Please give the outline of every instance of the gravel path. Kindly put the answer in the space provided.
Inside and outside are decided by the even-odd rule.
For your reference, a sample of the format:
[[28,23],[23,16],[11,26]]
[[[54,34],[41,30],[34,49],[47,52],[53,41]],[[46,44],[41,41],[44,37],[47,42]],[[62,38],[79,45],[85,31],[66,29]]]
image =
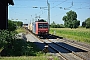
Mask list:
[[[42,51],[44,48],[45,44],[39,40],[37,39],[39,38],[37,38],[31,34],[28,34],[26,35],[27,41],[32,42]],[[51,48],[47,48],[49,49],[49,53],[54,53],[56,52],[51,49]]]

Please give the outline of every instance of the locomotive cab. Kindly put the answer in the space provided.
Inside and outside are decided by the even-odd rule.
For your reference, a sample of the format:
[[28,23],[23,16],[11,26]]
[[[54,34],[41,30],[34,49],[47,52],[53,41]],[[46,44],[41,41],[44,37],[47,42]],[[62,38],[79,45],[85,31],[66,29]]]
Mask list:
[[37,26],[38,26],[37,30],[39,31],[37,31],[38,35],[48,35],[48,23],[46,22],[39,22]]
[[43,20],[37,20],[39,21],[34,21],[36,22],[32,23],[32,32],[35,34],[40,36],[41,34],[41,36],[44,35],[48,35],[49,31],[48,26],[48,22],[47,22]]

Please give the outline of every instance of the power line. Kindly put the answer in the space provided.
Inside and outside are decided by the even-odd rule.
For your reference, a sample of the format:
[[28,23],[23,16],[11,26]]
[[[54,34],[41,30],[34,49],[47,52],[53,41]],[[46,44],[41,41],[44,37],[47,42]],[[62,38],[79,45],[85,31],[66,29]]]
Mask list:
[[[60,8],[60,9],[64,9],[65,10],[66,9],[66,10],[70,8],[73,8],[72,6],[74,5],[74,3],[81,3],[81,2],[69,2],[72,3],[71,5],[73,5],[69,7],[66,8],[63,8],[63,7],[56,7],[65,2],[68,0],[63,1],[60,3],[50,8],[51,10],[52,8]],[[74,8],[74,9],[90,9],[90,8],[88,8],[89,6],[87,6],[87,8],[86,7],[83,7],[83,8]],[[32,8],[32,7],[12,7],[12,8]],[[23,0],[23,1],[37,1],[37,0]],[[44,14],[46,11],[43,12],[43,13],[41,13],[40,15]],[[17,0],[17,1],[22,1],[22,0]],[[44,2],[44,1],[39,1],[39,2]],[[39,13],[43,11],[38,12]],[[83,1],[82,3],[84,3]],[[51,1],[48,1],[51,2]],[[56,15],[56,16],[58,16]],[[45,1],[46,2],[46,1]],[[53,1],[52,2],[53,2]],[[57,1],[56,1],[57,2]],[[54,2],[55,3],[55,2]],[[39,7],[40,8],[40,7]]]
[[11,8],[34,8],[32,7],[20,7],[16,6],[18,7],[8,7]]
[[68,0],[66,0],[62,2],[51,8],[54,8],[59,5],[67,1]]
[[[44,0],[45,1],[41,0],[14,0],[17,1],[30,1],[41,2],[48,2]],[[48,1],[51,2],[63,2],[59,0],[60,1]]]

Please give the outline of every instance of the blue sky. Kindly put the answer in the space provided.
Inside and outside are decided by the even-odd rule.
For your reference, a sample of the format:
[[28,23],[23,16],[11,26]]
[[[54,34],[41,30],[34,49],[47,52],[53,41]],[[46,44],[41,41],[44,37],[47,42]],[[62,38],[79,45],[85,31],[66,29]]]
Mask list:
[[[18,21],[22,21],[24,23],[30,23],[31,20],[32,22],[36,20],[37,19],[39,19],[34,17],[39,16],[42,18],[46,20],[48,19],[48,13],[47,6],[48,8],[47,4],[47,0],[14,0],[14,4],[16,5],[12,6],[9,6],[8,13],[8,19],[13,19]],[[57,24],[63,24],[64,23],[62,19],[65,14],[66,16],[66,12],[70,11],[71,10],[75,11],[77,14],[77,19],[80,20],[81,24],[86,19],[90,17],[90,0],[48,0],[50,4],[50,23],[54,22],[53,21]],[[40,7],[47,7],[45,8],[39,9],[41,8]],[[38,7],[39,8],[32,8],[34,7]],[[61,7],[63,8],[60,8]]]

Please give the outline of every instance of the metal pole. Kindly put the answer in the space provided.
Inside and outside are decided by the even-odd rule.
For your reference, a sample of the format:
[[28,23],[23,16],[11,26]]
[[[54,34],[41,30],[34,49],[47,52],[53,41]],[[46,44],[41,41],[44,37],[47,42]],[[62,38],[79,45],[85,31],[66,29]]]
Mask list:
[[47,0],[48,10],[48,25],[49,23],[48,27],[50,31],[50,5],[48,1],[49,0]]

